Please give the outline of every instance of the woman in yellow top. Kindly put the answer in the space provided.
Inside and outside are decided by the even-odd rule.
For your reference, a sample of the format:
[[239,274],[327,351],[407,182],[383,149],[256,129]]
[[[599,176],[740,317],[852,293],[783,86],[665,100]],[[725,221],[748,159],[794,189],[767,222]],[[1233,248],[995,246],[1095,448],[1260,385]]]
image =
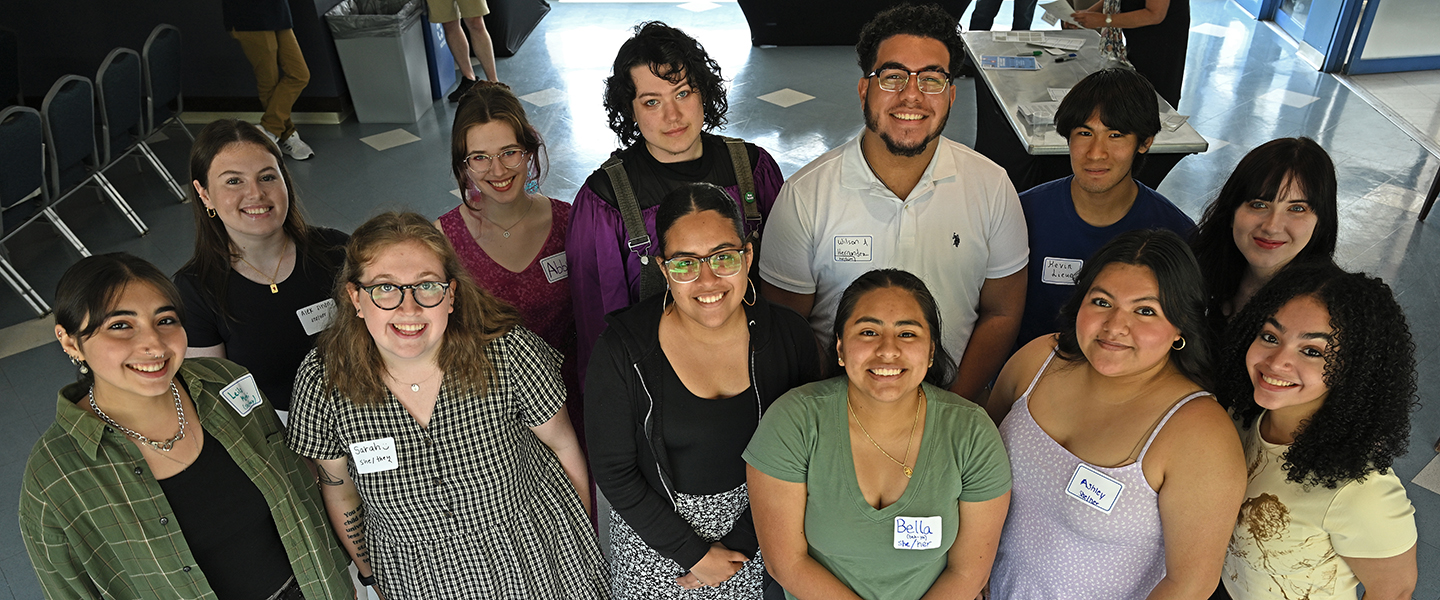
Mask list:
[[1407,449],[1410,413],[1416,398],[1414,348],[1402,309],[1382,280],[1345,272],[1330,264],[1283,271],[1252,300],[1232,324],[1222,352],[1220,395],[1238,421],[1247,459],[1248,483],[1244,501],[1227,553],[1222,580],[1223,588],[1235,599],[1354,599],[1357,584],[1364,584],[1366,599],[1410,598],[1417,581],[1415,512],[1401,482],[1389,466]]

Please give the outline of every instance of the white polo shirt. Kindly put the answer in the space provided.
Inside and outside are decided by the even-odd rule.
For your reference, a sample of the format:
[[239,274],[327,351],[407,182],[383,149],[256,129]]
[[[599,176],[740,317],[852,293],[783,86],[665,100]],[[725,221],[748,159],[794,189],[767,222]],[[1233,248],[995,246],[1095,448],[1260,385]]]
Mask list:
[[826,349],[833,349],[833,322],[840,297],[852,281],[872,269],[901,268],[922,278],[940,307],[944,347],[957,362],[963,354],[975,324],[983,280],[1010,276],[1026,266],[1029,252],[1026,225],[1016,191],[1003,168],[966,146],[941,137],[935,154],[910,195],[903,200],[890,191],[875,175],[863,157],[859,137],[824,154],[789,178],[782,188],[766,224],[760,269],[763,280],[791,293],[816,295],[809,323]]

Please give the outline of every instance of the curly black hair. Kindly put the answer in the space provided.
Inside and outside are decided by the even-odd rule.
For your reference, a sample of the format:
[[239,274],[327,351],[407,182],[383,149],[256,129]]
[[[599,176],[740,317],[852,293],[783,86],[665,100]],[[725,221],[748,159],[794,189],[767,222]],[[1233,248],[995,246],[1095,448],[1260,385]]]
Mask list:
[[946,46],[949,54],[947,73],[953,77],[960,71],[964,53],[963,41],[960,35],[958,19],[936,4],[917,5],[913,4],[902,4],[880,12],[861,28],[856,48],[858,63],[863,73],[869,73],[876,68],[878,49],[882,42],[896,35],[909,35],[937,40]]
[[704,128],[709,131],[724,125],[727,118],[728,102],[720,67],[697,41],[679,29],[671,27],[660,21],[647,21],[636,26],[634,35],[620,47],[612,67],[612,75],[605,79],[604,105],[607,113],[609,127],[618,137],[622,145],[628,147],[640,139],[641,135],[634,116],[633,103],[638,92],[630,71],[637,66],[647,66],[655,76],[677,84],[684,77],[689,86],[700,95],[704,108]]
[[1254,426],[1263,409],[1255,403],[1245,355],[1264,324],[1290,300],[1308,295],[1327,307],[1335,341],[1326,353],[1324,380],[1330,391],[1318,411],[1307,421],[1283,457],[1287,480],[1306,486],[1321,486],[1332,489],[1345,482],[1364,479],[1371,471],[1385,473],[1397,458],[1407,451],[1411,413],[1418,405],[1413,341],[1403,312],[1384,281],[1359,273],[1347,273],[1330,263],[1297,265],[1281,272],[1246,305],[1229,327],[1220,351],[1218,399],[1246,429]]

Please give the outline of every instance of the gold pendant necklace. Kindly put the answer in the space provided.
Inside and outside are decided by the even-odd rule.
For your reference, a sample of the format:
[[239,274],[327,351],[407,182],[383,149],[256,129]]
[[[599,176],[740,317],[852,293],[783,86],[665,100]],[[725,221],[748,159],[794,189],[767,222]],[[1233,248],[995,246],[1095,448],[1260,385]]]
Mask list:
[[[288,248],[288,235],[282,239],[282,250],[274,272],[269,278],[269,287],[272,294],[278,293],[278,285],[277,283],[278,273],[283,263],[284,254]],[[264,276],[260,270],[242,256],[238,258],[258,274]]]
[[490,218],[482,212],[477,211],[480,216],[498,228],[502,228],[502,236],[507,239],[511,237],[510,230],[517,226],[520,222],[524,221],[533,206],[534,202],[527,197],[523,199],[528,203],[520,218],[508,228],[502,226]]
[[[864,435],[882,454],[893,462],[902,467],[903,472],[907,479],[911,478],[913,474],[913,468],[906,463],[896,459],[882,448],[868,433],[856,414],[847,394],[847,408]],[[921,407],[924,402],[924,396],[923,389],[917,387],[917,408],[910,433],[907,439],[907,446],[904,457],[907,458],[913,442],[913,435],[917,425]]]

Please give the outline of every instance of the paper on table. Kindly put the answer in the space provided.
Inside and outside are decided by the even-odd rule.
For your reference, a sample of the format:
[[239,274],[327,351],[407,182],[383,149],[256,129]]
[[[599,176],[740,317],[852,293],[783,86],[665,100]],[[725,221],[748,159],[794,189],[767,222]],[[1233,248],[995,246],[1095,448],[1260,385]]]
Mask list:
[[1041,67],[1034,56],[1007,56],[981,55],[980,67],[983,69],[992,70],[1039,70]]
[[996,42],[1011,42],[1034,43],[1044,42],[1046,39],[1044,32],[1036,31],[994,31],[992,34],[992,40]]
[[1051,15],[1057,20],[1076,25],[1080,25],[1070,15],[1076,12],[1067,0],[1052,0],[1040,4],[1047,14]]
[[1071,88],[1056,88],[1052,87],[1048,89],[1048,96],[1055,102],[1060,102],[1067,95]]

